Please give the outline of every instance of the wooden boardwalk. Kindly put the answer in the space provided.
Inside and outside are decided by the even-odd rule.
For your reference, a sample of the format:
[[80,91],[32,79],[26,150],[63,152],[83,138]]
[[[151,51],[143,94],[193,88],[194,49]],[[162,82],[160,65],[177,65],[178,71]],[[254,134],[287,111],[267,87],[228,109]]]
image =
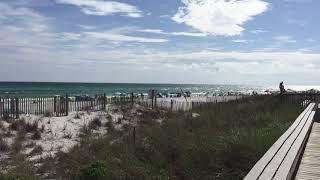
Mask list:
[[293,179],[295,170],[296,169],[298,160],[302,152],[304,145],[308,138],[308,134],[311,128],[315,113],[314,108],[316,103],[311,103],[296,119],[293,123],[288,129],[269,149],[263,156],[254,166],[246,176],[244,179],[247,180],[269,180],[273,179],[278,180]]
[[300,164],[296,175],[296,179],[303,180],[311,180],[320,179],[320,123],[318,122],[314,122],[312,128],[306,147],[302,157],[301,163]]

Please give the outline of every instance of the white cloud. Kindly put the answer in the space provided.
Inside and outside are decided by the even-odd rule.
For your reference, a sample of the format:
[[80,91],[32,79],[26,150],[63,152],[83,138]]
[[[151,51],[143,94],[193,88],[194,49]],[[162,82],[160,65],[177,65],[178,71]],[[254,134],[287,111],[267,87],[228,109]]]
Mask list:
[[17,27],[17,26],[22,27],[23,30],[27,30],[35,32],[40,32],[44,31],[49,28],[48,27],[46,21],[48,20],[47,18],[28,8],[16,7],[3,3],[0,2],[0,22],[2,25],[3,23],[2,28],[6,27],[6,25],[9,25]]
[[178,36],[187,36],[200,37],[204,37],[208,35],[204,33],[200,33],[186,32],[173,32],[170,34]]
[[160,29],[141,29],[136,31],[149,33],[160,34],[168,35],[179,36],[185,36],[200,37],[204,37],[208,35],[204,33],[187,32],[166,32]]
[[142,17],[144,16],[140,13],[128,13],[127,15],[128,17],[137,18]]
[[273,39],[277,41],[276,43],[296,43],[296,41],[292,36],[288,36],[284,35],[286,36],[277,36],[273,38]]
[[13,0],[15,1],[11,0],[2,0],[9,4],[15,6],[32,7],[44,7],[48,6],[53,5],[53,2],[50,0]]
[[232,42],[239,43],[247,43],[248,41],[244,39],[236,39],[231,41],[234,41]]
[[[296,53],[272,49],[272,52],[260,51],[229,51],[213,48],[202,51],[180,48],[169,48],[161,50],[154,46],[145,43],[160,43],[169,41],[165,38],[159,38],[141,37],[133,35],[141,28],[130,26],[101,31],[101,27],[94,28],[80,25],[79,31],[56,32],[60,27],[55,28],[52,20],[29,8],[23,8],[0,3],[0,80],[75,81],[108,81],[110,76],[113,82],[169,82],[199,83],[234,82],[248,82],[252,79],[261,82],[267,82],[271,76],[278,80],[280,73],[297,80],[304,83],[306,78],[312,77],[316,83],[315,77],[320,73],[320,54],[304,49],[298,49]],[[182,32],[167,32],[160,29],[145,29],[144,32],[157,34],[174,35],[202,36],[206,33]],[[278,36],[273,39],[277,42],[295,42],[294,38],[290,36]],[[6,76],[13,69],[20,73],[13,76]],[[38,71],[31,71],[36,65]],[[234,40],[244,40],[239,38]],[[123,75],[130,74],[130,76]]]
[[316,40],[311,38],[307,39],[307,42],[316,42]]
[[83,29],[88,30],[96,29],[96,27],[95,26],[85,25],[78,25],[79,27]]
[[311,50],[307,48],[301,48],[299,49],[298,50],[298,51],[305,52],[311,52]]
[[152,38],[138,37],[125,35],[119,34],[115,34],[108,32],[85,32],[85,34],[89,36],[97,39],[101,39],[110,41],[119,42],[131,42],[148,43],[159,43],[166,42],[169,40],[165,39],[158,39]]
[[67,41],[78,40],[81,38],[81,34],[73,33],[61,33],[60,36],[59,40]]
[[261,14],[267,10],[268,3],[264,1],[260,0],[182,0],[184,6],[179,8],[178,12],[171,19],[178,23],[183,23],[196,29],[203,33],[206,33],[212,35],[216,35],[229,36],[240,35],[244,29],[243,25],[250,20],[255,16]]
[[253,35],[254,34],[267,33],[269,31],[265,30],[258,29],[256,30],[252,30],[250,31]]
[[170,15],[164,14],[166,15],[161,15],[158,17],[163,18],[170,18]]
[[167,34],[167,33],[160,29],[141,29],[137,31],[142,32],[151,33],[158,34]]
[[129,17],[136,18],[143,17],[142,12],[136,7],[132,5],[126,3],[122,3],[114,1],[96,0],[56,0],[57,3],[74,5],[79,7],[84,13],[89,15],[104,16],[116,14],[122,14]]

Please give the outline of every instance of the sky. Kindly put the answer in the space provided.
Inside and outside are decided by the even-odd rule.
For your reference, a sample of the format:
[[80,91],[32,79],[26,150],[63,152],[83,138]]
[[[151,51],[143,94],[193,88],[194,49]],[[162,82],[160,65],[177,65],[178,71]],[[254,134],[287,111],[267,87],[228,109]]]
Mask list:
[[318,21],[320,0],[113,0],[0,0],[0,81],[34,81],[57,82],[100,82],[133,83],[224,84],[247,84],[270,85],[283,81],[287,84],[304,85],[319,85],[320,61],[320,25]]

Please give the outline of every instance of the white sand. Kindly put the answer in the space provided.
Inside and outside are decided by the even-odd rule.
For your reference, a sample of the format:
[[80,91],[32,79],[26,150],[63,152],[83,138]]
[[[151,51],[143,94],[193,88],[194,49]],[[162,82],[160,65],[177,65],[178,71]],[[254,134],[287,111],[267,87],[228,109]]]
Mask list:
[[[42,147],[44,152],[40,153],[42,154],[29,156],[29,160],[33,161],[50,156],[54,156],[58,151],[62,151],[66,152],[75,145],[79,142],[80,129],[84,126],[89,124],[94,118],[99,117],[100,121],[102,122],[102,126],[97,128],[98,129],[91,130],[95,137],[99,137],[99,136],[107,133],[107,127],[105,127],[105,123],[112,120],[115,130],[122,130],[122,126],[129,123],[130,118],[137,116],[137,109],[141,109],[143,107],[136,105],[128,112],[129,116],[124,120],[124,115],[120,108],[113,105],[108,105],[106,111],[96,111],[88,112],[82,111],[77,113],[80,115],[80,119],[75,118],[76,112],[71,113],[67,116],[59,117],[46,117],[34,115],[21,115],[19,119],[24,119],[28,123],[32,123],[38,121],[38,129],[45,128],[41,134],[41,139],[37,140],[32,140],[31,133],[27,133],[25,142],[23,143],[24,147],[22,152],[27,155],[32,151],[34,147],[25,147],[28,144],[33,143]],[[3,139],[8,142],[9,145],[13,145],[12,144],[17,133],[11,130],[9,130],[13,132],[14,136],[10,137],[4,137]],[[9,128],[9,123],[3,121],[3,127],[0,131],[1,134]],[[8,153],[0,153],[0,162],[8,157]],[[121,123],[117,123],[119,119],[121,119]]]

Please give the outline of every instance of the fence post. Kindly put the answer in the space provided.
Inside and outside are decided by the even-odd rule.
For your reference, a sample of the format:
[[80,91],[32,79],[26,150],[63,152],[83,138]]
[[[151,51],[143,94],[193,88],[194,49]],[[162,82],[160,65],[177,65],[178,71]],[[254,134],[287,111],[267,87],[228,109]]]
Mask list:
[[154,107],[154,103],[153,105],[154,98],[152,96],[151,100],[151,104],[152,110]]
[[90,97],[90,109],[93,110],[93,101]]
[[135,146],[136,134],[136,127],[134,125],[133,130],[133,143]]
[[134,97],[133,98],[134,95],[132,91],[131,96],[131,103],[132,107],[134,103],[133,99]]
[[14,104],[15,106],[14,102],[14,98],[10,98],[10,112],[13,117],[14,115]]
[[18,120],[19,116],[19,99],[17,98],[15,98],[16,106],[15,113],[16,111],[16,117]]
[[54,96],[54,113],[56,113],[56,106],[57,98],[58,97]]
[[103,109],[106,110],[106,94],[104,92],[103,99]]
[[5,105],[3,103],[2,105],[1,98],[0,96],[0,119],[3,115],[3,108],[1,108]]
[[66,116],[68,116],[69,108],[69,101],[68,94],[66,94],[66,101],[65,99],[66,107],[65,112]]
[[157,95],[155,95],[154,98],[155,99],[154,102],[155,106],[154,104],[155,109],[157,106]]

